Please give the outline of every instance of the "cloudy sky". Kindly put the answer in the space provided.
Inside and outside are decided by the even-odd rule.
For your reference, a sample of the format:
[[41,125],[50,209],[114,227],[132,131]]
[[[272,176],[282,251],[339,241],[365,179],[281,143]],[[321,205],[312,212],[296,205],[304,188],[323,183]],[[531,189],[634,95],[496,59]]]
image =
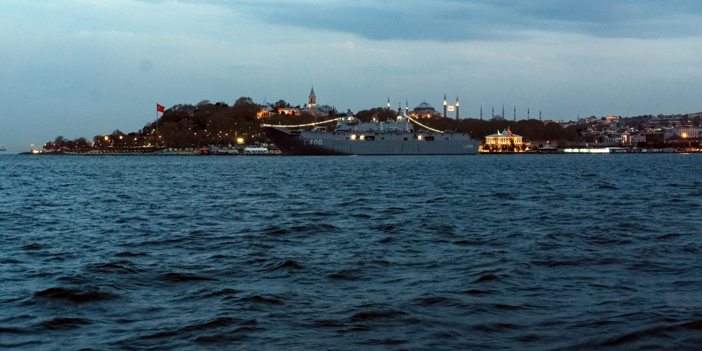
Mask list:
[[526,118],[527,107],[534,117],[542,109],[544,119],[571,120],[578,116],[633,115],[702,112],[702,3],[698,0],[538,0],[243,0],[3,0],[0,4],[0,145],[6,145],[9,151],[27,151],[32,143],[40,145],[60,135],[71,139],[109,133],[114,130],[135,131],[156,118],[155,105],[194,104],[202,100],[231,103],[245,95],[258,102],[283,99],[295,105],[304,104],[313,85],[319,103],[355,111],[385,105],[389,96],[394,109],[408,99],[411,108],[424,100],[438,108],[445,93],[451,102],[460,97],[462,117],[478,117],[481,104],[486,116],[492,107],[501,112],[503,104],[509,117],[516,105],[518,119]]

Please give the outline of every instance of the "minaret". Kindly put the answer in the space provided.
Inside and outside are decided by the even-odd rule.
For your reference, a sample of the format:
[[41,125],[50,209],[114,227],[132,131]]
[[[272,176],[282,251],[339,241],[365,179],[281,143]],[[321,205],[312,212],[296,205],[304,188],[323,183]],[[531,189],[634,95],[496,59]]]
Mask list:
[[516,105],[514,108],[514,122],[516,122]]
[[542,121],[542,118],[541,111],[540,109],[539,116],[539,120]]
[[387,110],[390,110],[390,100],[388,95],[387,108]]
[[494,118],[495,114],[494,116],[494,105],[492,108],[491,119]]
[[531,119],[530,118],[529,113],[530,115],[530,109],[528,109],[528,111],[527,118],[528,116],[527,120]]
[[316,105],[316,96],[313,87],[312,88],[309,97],[309,105],[308,103],[309,108],[310,108]]
[[502,118],[504,121],[505,117],[505,109],[503,104],[502,114]]
[[481,104],[480,111],[480,120],[483,120],[483,115],[482,106]]
[[459,120],[459,100],[457,96],[456,103],[456,120]]
[[443,117],[446,118],[447,116],[447,106],[446,93],[444,97],[444,103],[443,101],[444,108]]
[[408,100],[406,100],[406,115],[409,116]]

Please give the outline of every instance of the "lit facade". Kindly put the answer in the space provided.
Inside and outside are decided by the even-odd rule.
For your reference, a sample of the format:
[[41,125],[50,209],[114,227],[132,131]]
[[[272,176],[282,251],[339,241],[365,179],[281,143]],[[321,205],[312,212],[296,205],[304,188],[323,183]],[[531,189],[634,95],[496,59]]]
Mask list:
[[433,107],[429,104],[425,102],[421,102],[417,107],[415,107],[412,114],[416,117],[421,118],[430,118],[436,116],[440,116]]
[[504,130],[504,131],[494,134],[486,136],[485,149],[492,149],[500,151],[504,149],[510,148],[513,146],[518,148],[522,148],[523,144],[523,136],[512,133],[508,130]]

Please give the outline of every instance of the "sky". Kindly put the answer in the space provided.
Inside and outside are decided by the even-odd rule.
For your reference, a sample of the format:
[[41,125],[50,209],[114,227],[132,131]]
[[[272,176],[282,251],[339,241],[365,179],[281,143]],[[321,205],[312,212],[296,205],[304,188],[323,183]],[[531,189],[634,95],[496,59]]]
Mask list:
[[386,105],[389,98],[394,109],[408,101],[411,109],[425,100],[440,111],[445,93],[450,104],[460,99],[460,118],[478,118],[481,105],[485,116],[504,107],[509,120],[516,106],[518,119],[525,119],[528,108],[534,118],[541,109],[544,119],[567,120],[590,116],[694,113],[702,110],[702,3],[698,0],[490,0],[178,0],[3,0],[0,4],[0,143],[11,152],[27,151],[61,135],[68,139],[108,134],[117,129],[126,133],[136,131],[157,118],[156,103],[168,107],[205,100],[232,104],[242,95],[257,102],[284,100],[294,105],[304,105],[313,86],[319,103],[354,112]]

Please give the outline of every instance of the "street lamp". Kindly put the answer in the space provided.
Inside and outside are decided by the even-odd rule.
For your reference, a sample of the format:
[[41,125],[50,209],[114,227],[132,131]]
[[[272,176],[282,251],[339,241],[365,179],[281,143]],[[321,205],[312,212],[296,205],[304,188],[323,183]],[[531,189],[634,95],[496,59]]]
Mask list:
[[[686,139],[687,139],[688,135],[687,133],[682,133],[681,136]],[[689,147],[689,140],[687,140],[688,142],[688,146],[687,144],[686,149],[686,151],[685,149],[686,152]]]

